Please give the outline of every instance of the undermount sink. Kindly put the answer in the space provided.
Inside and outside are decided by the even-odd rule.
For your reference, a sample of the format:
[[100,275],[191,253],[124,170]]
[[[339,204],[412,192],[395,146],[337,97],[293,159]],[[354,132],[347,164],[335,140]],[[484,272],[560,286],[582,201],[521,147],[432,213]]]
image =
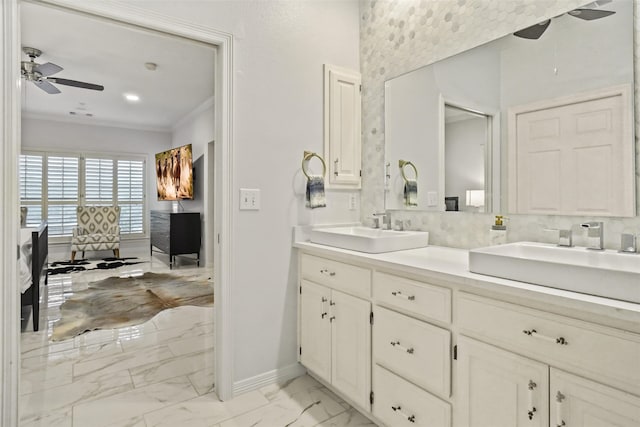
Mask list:
[[620,253],[613,250],[595,251],[580,247],[560,247],[555,245],[530,242],[514,243],[469,250],[469,268],[471,272],[551,287],[626,301],[640,303],[640,254]]
[[410,231],[402,231],[375,229],[359,226],[350,226],[346,227],[339,227],[317,228],[313,229],[310,234],[310,242],[320,244],[367,253],[380,253],[410,249],[418,248],[428,246],[428,232]]

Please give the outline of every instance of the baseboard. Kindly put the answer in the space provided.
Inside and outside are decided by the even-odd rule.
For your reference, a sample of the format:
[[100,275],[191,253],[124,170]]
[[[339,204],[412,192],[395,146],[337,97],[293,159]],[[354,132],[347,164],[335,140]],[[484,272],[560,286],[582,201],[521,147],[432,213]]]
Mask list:
[[266,372],[249,378],[238,381],[233,384],[233,395],[235,396],[275,383],[284,382],[291,379],[306,374],[306,369],[298,363],[294,363],[285,367]]

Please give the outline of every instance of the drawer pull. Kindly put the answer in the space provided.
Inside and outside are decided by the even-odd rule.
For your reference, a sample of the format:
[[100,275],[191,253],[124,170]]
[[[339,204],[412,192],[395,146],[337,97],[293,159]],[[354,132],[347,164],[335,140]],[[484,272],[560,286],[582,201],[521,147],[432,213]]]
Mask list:
[[321,269],[320,272],[322,274],[327,275],[332,277],[336,275],[336,273],[328,270],[329,269]]
[[558,427],[562,427],[566,425],[562,418],[562,412],[561,410],[562,406],[562,402],[565,398],[565,397],[562,393],[558,391],[555,398],[556,402],[556,426]]
[[393,411],[398,413],[409,421],[413,423],[415,423],[415,415],[410,415],[410,416],[402,412],[401,409],[402,409],[400,405],[396,406],[393,406],[391,407]]
[[414,295],[408,296],[401,293],[403,292],[399,291],[395,291],[391,293],[393,294],[391,295],[399,297],[404,298],[410,301],[414,301],[415,300],[415,296]]
[[533,419],[534,415],[537,410],[533,403],[533,391],[537,386],[537,384],[531,380],[529,380],[528,387],[528,407],[530,408],[527,413],[529,420]]
[[534,329],[530,329],[532,330],[523,330],[523,333],[532,337],[544,340],[550,342],[562,345],[568,345],[568,341],[563,337],[559,337],[555,338],[543,335],[539,333]]
[[409,354],[413,354],[414,352],[414,348],[407,348],[401,345],[400,341],[393,341],[389,343],[391,344],[391,345],[398,348],[403,351],[404,351]]

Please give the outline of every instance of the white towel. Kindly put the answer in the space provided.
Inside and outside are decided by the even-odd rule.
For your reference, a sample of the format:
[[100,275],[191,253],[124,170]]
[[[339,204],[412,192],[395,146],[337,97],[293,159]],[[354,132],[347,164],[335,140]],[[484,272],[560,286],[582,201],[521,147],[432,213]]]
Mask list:
[[417,191],[417,181],[413,179],[406,179],[404,187],[404,202],[406,206],[418,206],[417,198],[418,200]]
[[312,209],[322,207],[326,207],[326,204],[324,188],[324,178],[321,176],[312,176],[307,180],[306,191],[306,206]]

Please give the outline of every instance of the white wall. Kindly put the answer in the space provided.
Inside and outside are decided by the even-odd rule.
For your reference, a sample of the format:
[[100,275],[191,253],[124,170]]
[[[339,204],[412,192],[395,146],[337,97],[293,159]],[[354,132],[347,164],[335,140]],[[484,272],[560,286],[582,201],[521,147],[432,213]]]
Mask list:
[[[229,284],[232,298],[234,353],[234,382],[243,380],[277,369],[297,364],[296,327],[297,297],[295,253],[291,246],[292,226],[309,221],[342,218],[352,214],[338,206],[347,198],[344,192],[331,195],[328,208],[308,212],[302,207],[300,167],[304,149],[323,153],[323,63],[359,70],[359,17],[357,1],[183,1],[129,1],[133,5],[190,22],[232,33],[234,37],[234,137],[233,144],[235,209],[233,237],[234,283]],[[260,188],[262,206],[260,211],[238,211],[239,188]]]
[[[106,126],[96,126],[34,118],[22,117],[22,150],[44,150],[48,151],[121,154],[126,153],[146,156],[147,193],[147,204],[150,209],[164,208],[157,200],[155,173],[153,166],[156,153],[170,148],[171,140],[171,134],[167,132],[129,129]],[[137,256],[148,253],[148,238],[141,241],[122,241],[121,256]],[[70,246],[66,244],[62,245],[51,245],[50,258],[54,260],[59,259],[68,259],[70,255]],[[148,231],[148,218],[146,218],[146,226]]]
[[173,127],[171,147],[176,147],[192,143],[192,152],[194,164],[194,200],[185,200],[180,202],[186,211],[201,213],[201,221],[202,247],[200,255],[201,265],[205,265],[212,260],[212,242],[207,242],[205,238],[208,226],[213,228],[213,218],[207,218],[206,212],[209,204],[214,201],[205,199],[209,193],[209,186],[214,183],[208,179],[214,173],[208,169],[208,144],[214,141],[215,128],[214,123],[214,105],[213,98],[211,98],[191,112]]

